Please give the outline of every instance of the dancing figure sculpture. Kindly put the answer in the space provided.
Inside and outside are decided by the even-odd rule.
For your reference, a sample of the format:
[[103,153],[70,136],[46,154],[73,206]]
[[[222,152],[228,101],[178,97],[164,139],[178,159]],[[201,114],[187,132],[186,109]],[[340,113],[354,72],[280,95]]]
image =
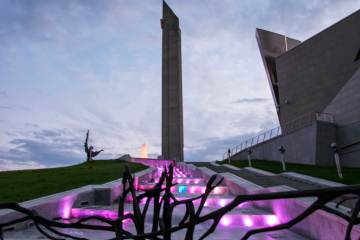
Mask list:
[[84,146],[87,157],[86,161],[89,162],[100,153],[105,150],[102,149],[98,151],[94,151],[94,147],[92,146],[89,147],[88,145],[89,133],[89,129],[87,132],[85,141]]

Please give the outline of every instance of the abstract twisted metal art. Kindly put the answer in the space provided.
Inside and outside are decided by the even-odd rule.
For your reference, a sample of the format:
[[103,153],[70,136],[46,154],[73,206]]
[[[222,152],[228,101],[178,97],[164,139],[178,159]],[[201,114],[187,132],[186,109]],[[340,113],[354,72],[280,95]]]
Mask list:
[[[172,235],[179,231],[184,231],[184,239],[193,240],[195,229],[199,224],[210,221],[209,226],[198,239],[204,239],[212,234],[219,224],[226,226],[230,224],[232,220],[225,214],[246,202],[311,197],[317,198],[307,209],[294,218],[286,222],[279,222],[275,215],[271,215],[265,220],[269,223],[264,227],[256,228],[250,218],[246,218],[242,221],[249,229],[240,239],[248,239],[254,234],[279,230],[288,229],[318,210],[323,210],[347,221],[347,227],[344,239],[350,239],[353,226],[360,223],[358,215],[360,207],[360,185],[329,188],[317,190],[294,191],[248,195],[238,195],[232,201],[221,204],[223,206],[212,211],[203,213],[210,193],[216,191],[221,192],[221,184],[224,180],[215,174],[211,177],[199,195],[191,198],[179,199],[174,195],[172,189],[178,187],[179,193],[186,190],[181,186],[177,186],[178,182],[174,183],[174,167],[170,165],[161,169],[159,178],[153,187],[143,189],[140,193],[136,192],[137,188],[135,180],[128,168],[124,171],[121,188],[122,192],[119,199],[116,211],[97,210],[102,214],[93,211],[89,214],[74,208],[72,214],[78,217],[76,221],[60,221],[50,220],[43,216],[38,215],[35,211],[25,208],[16,203],[0,203],[0,209],[9,209],[22,213],[23,217],[0,224],[0,239],[4,239],[3,229],[21,222],[32,221],[39,232],[50,239],[87,239],[64,231],[66,229],[75,229],[113,232],[115,237],[109,239],[171,239]],[[339,211],[326,204],[342,196],[350,196],[356,200],[349,215]],[[180,206],[185,207],[180,220],[173,224],[173,212]],[[124,205],[128,198],[132,199],[132,211],[125,210]],[[151,229],[145,227],[145,220],[151,209]],[[127,227],[130,223],[133,227],[131,232]]]

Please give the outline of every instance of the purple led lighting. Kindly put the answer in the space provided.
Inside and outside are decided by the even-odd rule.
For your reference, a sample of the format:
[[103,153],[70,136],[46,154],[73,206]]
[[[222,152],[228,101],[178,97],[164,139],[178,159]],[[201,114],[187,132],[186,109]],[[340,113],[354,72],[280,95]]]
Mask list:
[[[188,199],[190,197],[182,193],[195,194],[201,194],[205,192],[206,188],[203,183],[207,180],[199,177],[198,172],[190,171],[191,170],[185,171],[174,168],[174,174],[173,183],[180,183],[178,185],[171,187],[171,192],[176,193],[176,198],[180,200]],[[220,226],[227,228],[241,226],[245,227],[264,226],[274,226],[280,222],[279,218],[275,215],[266,215],[252,214],[250,210],[249,212],[243,212],[239,213],[235,212],[230,212],[221,218],[220,222]],[[222,185],[214,188],[203,206],[207,207],[218,208],[223,207],[230,203],[233,199],[227,186]],[[157,181],[158,183],[162,168],[157,166],[158,171],[154,171],[155,174],[150,175],[149,178],[142,178],[138,187],[139,190],[144,190],[152,188]],[[116,219],[115,212],[107,212],[103,210],[91,210],[87,212],[76,213],[76,209],[74,215],[79,214],[83,216],[102,216],[111,219]],[[239,208],[246,208],[253,205],[249,203],[242,203],[236,207]],[[200,200],[194,201],[194,205],[197,206],[200,204]],[[146,199],[142,199],[140,203],[142,205],[146,204]],[[147,180],[147,185],[143,183]],[[128,201],[132,201],[129,197]]]
[[[193,184],[193,183],[198,184],[204,181],[204,179],[198,178],[192,178],[186,179],[178,177],[174,177],[173,179],[173,183],[182,183]],[[152,183],[158,182],[161,179],[157,177],[155,178],[154,178]],[[143,182],[145,182],[144,180]],[[188,183],[187,182],[188,180]]]
[[187,189],[187,193],[192,194],[201,194],[205,192],[205,186],[188,186]]
[[[283,222],[281,218],[281,214],[276,215],[272,214],[260,214],[250,211],[233,211],[229,212],[220,219],[219,227],[227,229],[234,227],[246,227],[271,226],[277,225],[279,222]],[[173,186],[171,188],[171,192],[176,193],[175,195],[178,200],[184,200],[189,198],[189,195],[183,193],[194,194],[203,194],[206,189],[206,179],[199,178],[200,174],[199,172],[190,170],[182,170],[174,168],[174,176],[173,183],[179,183],[179,185]],[[115,220],[118,218],[118,214],[116,210],[96,209],[72,208],[74,200],[75,199],[69,198],[63,203],[61,216],[65,219],[76,218],[82,218],[94,216],[103,217],[110,220]],[[227,186],[223,184],[222,185],[215,187],[204,204],[205,207],[211,207],[211,209],[206,209],[206,211],[210,211],[214,208],[224,207],[232,201],[234,196],[230,192]],[[140,178],[135,177],[136,190],[145,190],[153,188],[154,184],[159,181],[159,178],[163,170],[163,167],[157,166],[154,171]],[[253,205],[250,203],[242,203],[236,207],[239,208],[246,208]],[[142,206],[146,204],[146,198],[139,201]],[[199,206],[200,203],[200,199],[193,202],[195,206]],[[132,196],[129,195],[126,201],[132,202]],[[182,209],[178,209],[177,213],[182,213]],[[128,219],[123,221],[132,221]],[[153,204],[153,200],[151,200],[151,204]],[[129,211],[124,214],[130,213]],[[120,187],[115,189],[121,189]]]
[[[276,224],[276,218],[274,218],[274,215],[270,215],[244,214],[236,214],[228,213],[221,218],[220,222],[221,226],[231,226],[242,227],[240,226],[248,227],[252,227],[257,226],[255,227],[268,226],[272,226]],[[267,222],[267,219],[269,219],[269,222]],[[271,223],[272,225],[268,224]]]
[[245,216],[243,220],[243,224],[247,227],[252,227],[254,224],[251,218],[247,216]]
[[59,215],[64,219],[69,219],[71,216],[71,211],[73,204],[75,200],[75,196],[70,195],[72,196],[67,196],[61,199],[59,203]]
[[147,200],[147,197],[146,197],[142,199],[141,198],[140,203],[141,205],[145,205]]
[[139,185],[138,188],[140,190],[146,190],[150,189],[154,187],[153,185]]
[[230,216],[226,216],[226,215],[222,217],[220,221],[220,223],[224,226],[229,226],[232,222],[232,220]]
[[[118,217],[118,215],[116,211],[109,210],[89,209],[76,208],[72,208],[71,211],[71,217],[74,218],[82,218],[94,216],[101,217],[112,220],[116,220]],[[125,215],[132,212],[126,211],[125,210],[124,215]],[[127,219],[122,222],[130,221]]]
[[224,189],[225,188],[215,187],[213,191],[213,194],[223,194],[224,192],[223,188]]
[[227,203],[228,202],[224,199],[220,199],[218,203],[221,207],[224,207]]
[[188,189],[189,193],[194,194],[196,193],[196,191],[195,187],[189,187]]
[[267,215],[266,217],[265,215],[265,220],[267,225],[272,226],[279,224],[279,220],[277,216],[275,215]]

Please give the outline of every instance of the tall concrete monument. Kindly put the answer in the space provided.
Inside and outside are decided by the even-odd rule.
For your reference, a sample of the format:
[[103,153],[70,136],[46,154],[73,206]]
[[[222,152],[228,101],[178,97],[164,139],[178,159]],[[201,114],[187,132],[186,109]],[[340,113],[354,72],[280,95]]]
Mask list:
[[183,161],[183,115],[182,92],[182,75],[181,52],[181,31],[179,27],[179,19],[164,0],[163,2],[163,18],[161,19],[162,37],[162,157],[166,159],[171,159],[177,161]]

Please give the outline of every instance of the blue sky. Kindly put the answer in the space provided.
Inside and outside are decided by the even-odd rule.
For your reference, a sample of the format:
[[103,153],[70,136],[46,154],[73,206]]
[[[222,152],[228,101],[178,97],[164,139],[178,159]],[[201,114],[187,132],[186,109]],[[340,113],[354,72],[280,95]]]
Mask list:
[[[96,147],[106,149],[103,158],[119,156],[126,153],[139,157],[141,144],[146,143],[152,156],[160,155],[161,137],[161,35],[160,20],[162,12],[161,0],[135,1],[109,0],[105,1],[91,0],[68,1],[42,0],[0,0],[0,170],[58,166],[78,163],[84,160],[83,141],[87,129],[91,129],[91,141]],[[248,136],[277,125],[275,110],[255,38],[255,27],[280,33],[303,41],[360,8],[360,0],[329,1],[325,0],[287,1],[283,0],[239,1],[234,0],[182,1],[169,0],[168,2],[180,19],[182,34],[185,157],[187,161],[217,160],[227,148],[235,145]]]

